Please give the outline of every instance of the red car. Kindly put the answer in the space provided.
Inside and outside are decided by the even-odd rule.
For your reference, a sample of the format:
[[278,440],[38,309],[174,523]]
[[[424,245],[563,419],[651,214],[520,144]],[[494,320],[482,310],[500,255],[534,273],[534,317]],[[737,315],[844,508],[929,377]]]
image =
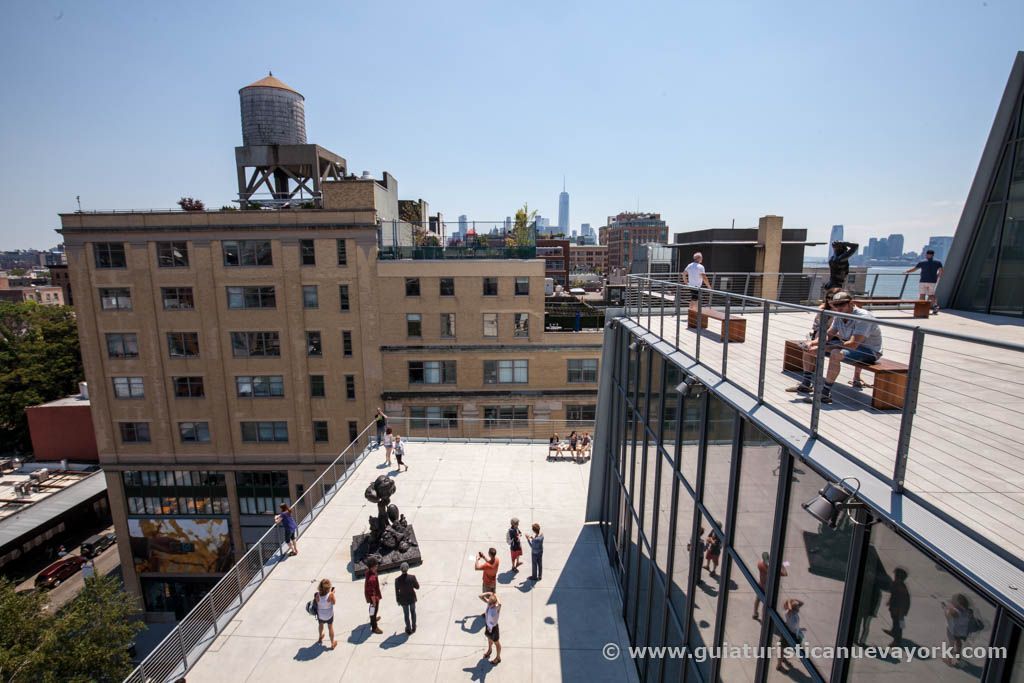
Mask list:
[[56,587],[63,581],[70,577],[80,570],[87,560],[80,556],[69,555],[53,563],[40,572],[35,581],[35,585],[37,589],[47,589]]

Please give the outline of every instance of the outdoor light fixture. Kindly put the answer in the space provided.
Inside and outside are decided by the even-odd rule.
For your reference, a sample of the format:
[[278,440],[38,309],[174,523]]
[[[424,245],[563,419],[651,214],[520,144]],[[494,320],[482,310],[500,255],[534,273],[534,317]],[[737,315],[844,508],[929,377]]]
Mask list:
[[[853,517],[852,510],[867,507],[862,503],[852,500],[859,491],[860,483],[858,479],[851,477],[843,479],[836,483],[827,483],[815,498],[801,505],[808,513],[833,530],[837,527],[840,515],[844,511],[853,523],[862,524]],[[855,482],[855,487],[851,492],[848,482]]]
[[676,387],[676,391],[684,398],[691,395],[700,395],[703,385],[692,375],[688,375],[685,380]]

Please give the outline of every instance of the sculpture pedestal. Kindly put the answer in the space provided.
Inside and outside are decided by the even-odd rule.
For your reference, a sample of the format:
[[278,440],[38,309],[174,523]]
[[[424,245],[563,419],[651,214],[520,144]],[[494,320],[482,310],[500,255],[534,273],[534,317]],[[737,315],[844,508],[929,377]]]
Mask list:
[[354,577],[359,578],[365,576],[366,570],[365,559],[372,554],[378,554],[381,559],[378,568],[378,574],[393,569],[398,569],[403,562],[407,562],[410,567],[420,565],[422,561],[421,553],[417,543],[414,528],[409,524],[407,539],[410,544],[409,549],[404,553],[396,548],[388,552],[383,548],[373,548],[370,534],[362,534],[352,537],[351,550]]

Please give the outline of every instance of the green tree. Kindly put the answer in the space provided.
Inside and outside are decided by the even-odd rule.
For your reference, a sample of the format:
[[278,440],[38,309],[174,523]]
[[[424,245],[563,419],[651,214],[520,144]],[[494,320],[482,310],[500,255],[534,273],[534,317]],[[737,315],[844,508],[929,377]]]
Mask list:
[[20,665],[27,661],[42,638],[45,627],[46,619],[41,617],[45,600],[42,594],[33,592],[27,593],[16,593],[14,584],[0,576],[0,680],[5,681],[13,679]]
[[14,450],[27,451],[31,448],[25,412],[26,407],[59,398],[73,392],[77,382],[84,377],[73,308],[61,306],[43,306],[34,302],[2,302],[0,306],[0,452]]
[[25,681],[61,682],[66,681],[121,681],[133,670],[127,648],[142,627],[135,599],[124,591],[117,579],[110,577],[96,577],[87,581],[81,593],[69,604],[54,616],[41,610],[45,598],[41,594],[28,595],[15,593],[13,585],[6,581],[0,584],[0,661],[0,679],[14,683]]
[[510,237],[511,245],[519,247],[532,246],[531,233],[531,226],[534,222],[537,214],[536,210],[530,211],[526,202],[522,207],[515,212],[513,227]]

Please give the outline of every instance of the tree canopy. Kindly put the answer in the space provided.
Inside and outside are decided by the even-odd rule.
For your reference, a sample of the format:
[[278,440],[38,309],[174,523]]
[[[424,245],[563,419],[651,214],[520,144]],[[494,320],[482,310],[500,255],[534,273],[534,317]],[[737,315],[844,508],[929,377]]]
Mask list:
[[31,450],[25,408],[73,393],[84,375],[73,308],[63,306],[45,306],[32,302],[0,302],[0,452]]
[[110,577],[95,577],[87,580],[81,593],[54,616],[44,611],[45,595],[40,593],[17,593],[10,581],[0,578],[0,681],[15,683],[23,681],[121,681],[133,670],[128,648],[143,624],[136,617],[139,611],[134,598],[125,592],[117,579]]
[[531,227],[536,218],[537,212],[536,210],[531,211],[525,202],[522,207],[516,211],[511,235],[508,238],[513,246],[521,247],[528,246],[532,246]]

